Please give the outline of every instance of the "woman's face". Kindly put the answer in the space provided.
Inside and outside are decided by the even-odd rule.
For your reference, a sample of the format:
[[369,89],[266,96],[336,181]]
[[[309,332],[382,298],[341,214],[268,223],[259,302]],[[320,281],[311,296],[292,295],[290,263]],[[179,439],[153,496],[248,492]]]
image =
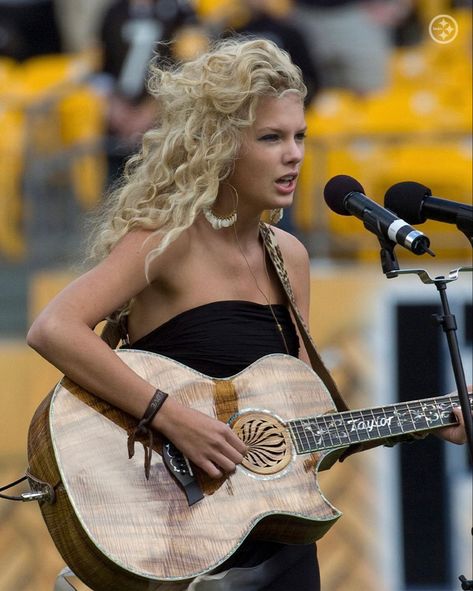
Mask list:
[[242,145],[235,163],[234,171],[228,179],[229,183],[234,186],[238,193],[238,209],[241,214],[258,215],[264,210],[289,206],[292,202],[299,172],[304,153],[304,143],[306,127],[302,98],[295,92],[289,92],[280,97],[262,97],[258,103],[255,123],[243,133]]

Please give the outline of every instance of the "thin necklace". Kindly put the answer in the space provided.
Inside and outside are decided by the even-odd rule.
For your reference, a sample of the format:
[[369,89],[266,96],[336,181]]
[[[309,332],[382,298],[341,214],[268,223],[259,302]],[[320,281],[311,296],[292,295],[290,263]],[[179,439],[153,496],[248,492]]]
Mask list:
[[[263,297],[267,304],[274,320],[276,326],[281,337],[287,354],[290,355],[289,349],[282,326],[278,320],[269,299],[259,285],[256,277],[245,255],[239,240],[237,231],[235,225],[233,225],[234,234],[240,252],[245,262],[257,288],[257,289]],[[268,284],[270,284],[270,280],[268,271],[267,267],[266,256],[266,251],[263,247],[263,259],[266,276],[268,280]]]

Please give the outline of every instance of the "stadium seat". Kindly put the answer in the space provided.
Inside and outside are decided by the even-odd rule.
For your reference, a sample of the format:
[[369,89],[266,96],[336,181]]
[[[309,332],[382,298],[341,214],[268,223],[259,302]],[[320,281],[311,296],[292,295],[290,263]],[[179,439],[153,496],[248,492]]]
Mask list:
[[84,208],[91,208],[100,200],[104,188],[106,172],[106,162],[102,139],[104,135],[104,112],[105,106],[102,98],[90,88],[84,85],[61,100],[58,106],[60,121],[61,137],[64,147],[70,151],[72,181],[74,193]]
[[25,246],[23,234],[23,218],[25,214],[22,201],[22,182],[24,135],[24,119],[21,111],[12,109],[0,111],[0,126],[2,130],[0,137],[0,255],[11,260],[21,259],[25,253]]

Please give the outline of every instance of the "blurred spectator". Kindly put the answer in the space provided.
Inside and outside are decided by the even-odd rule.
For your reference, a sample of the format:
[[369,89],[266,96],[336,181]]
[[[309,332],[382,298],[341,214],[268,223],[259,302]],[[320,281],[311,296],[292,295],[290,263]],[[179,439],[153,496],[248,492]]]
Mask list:
[[279,13],[273,0],[241,0],[238,12],[238,18],[236,23],[232,23],[232,18],[228,19],[229,22],[222,24],[226,29],[221,36],[228,37],[233,33],[265,38],[271,40],[290,54],[293,61],[301,69],[308,92],[306,103],[310,104],[320,87],[320,77],[311,55],[306,38],[297,25],[288,21],[287,15]]
[[62,33],[63,48],[65,52],[75,53],[79,53],[84,51],[95,50],[97,46],[98,23],[100,23],[107,8],[114,0],[56,0],[56,13],[60,29]]
[[321,83],[324,88],[346,88],[362,95],[384,88],[387,84],[388,62],[392,48],[392,31],[399,21],[403,19],[411,8],[411,0],[296,0],[293,15],[295,21],[306,33],[315,60],[321,73]]
[[33,56],[40,55],[60,53],[62,49],[61,37],[56,19],[55,7],[53,0],[0,0],[0,55],[6,56],[19,61],[23,61]]
[[103,53],[103,62],[102,75],[97,79],[109,100],[108,109],[108,127],[109,137],[108,148],[110,181],[114,180],[121,170],[125,161],[136,149],[143,133],[153,125],[156,115],[156,101],[149,96],[146,90],[146,82],[147,70],[150,59],[157,55],[159,59],[170,61],[174,59],[171,42],[187,27],[196,27],[197,17],[190,3],[183,0],[116,0],[105,12],[101,26],[99,39]]
[[392,42],[395,47],[405,47],[417,45],[422,42],[424,35],[424,24],[423,24],[421,11],[418,3],[413,2],[409,10],[407,8],[405,15],[400,17],[399,21],[395,23],[392,29]]

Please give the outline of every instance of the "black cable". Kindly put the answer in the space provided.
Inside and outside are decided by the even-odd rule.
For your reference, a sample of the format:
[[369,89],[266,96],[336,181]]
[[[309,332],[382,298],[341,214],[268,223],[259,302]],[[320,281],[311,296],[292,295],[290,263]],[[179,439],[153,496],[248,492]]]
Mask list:
[[[13,487],[26,480],[27,476],[26,475],[7,485],[0,487],[0,491],[8,490],[9,489]],[[24,501],[24,498],[21,496],[12,496],[8,495],[0,494],[0,498],[6,499],[7,500],[20,501]]]

